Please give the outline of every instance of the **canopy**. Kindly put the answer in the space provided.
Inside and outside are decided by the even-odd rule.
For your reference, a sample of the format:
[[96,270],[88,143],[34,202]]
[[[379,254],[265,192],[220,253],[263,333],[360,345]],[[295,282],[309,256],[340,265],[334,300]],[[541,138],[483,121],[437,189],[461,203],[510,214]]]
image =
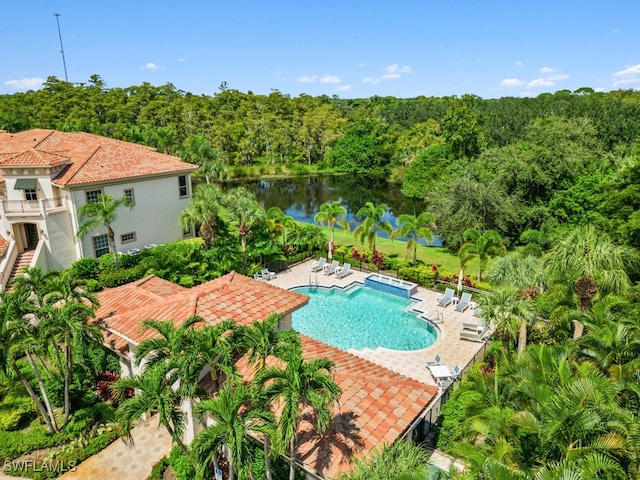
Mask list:
[[22,179],[17,179],[14,188],[16,190],[35,190],[36,188],[37,183],[37,179],[33,178],[28,179],[20,178]]

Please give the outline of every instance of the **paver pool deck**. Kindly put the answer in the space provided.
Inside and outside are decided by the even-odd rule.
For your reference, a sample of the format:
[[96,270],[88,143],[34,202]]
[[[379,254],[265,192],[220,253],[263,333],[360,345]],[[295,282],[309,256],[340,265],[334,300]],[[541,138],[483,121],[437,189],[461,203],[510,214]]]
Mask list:
[[[483,323],[480,319],[473,316],[473,311],[469,308],[464,312],[457,312],[451,303],[448,307],[437,307],[438,292],[419,286],[412,298],[417,301],[413,309],[422,312],[438,311],[442,313],[443,322],[435,325],[438,332],[437,340],[430,347],[413,351],[398,351],[381,348],[358,350],[349,350],[349,352],[396,372],[430,385],[437,385],[426,366],[427,361],[433,361],[435,355],[440,355],[440,364],[447,365],[452,371],[456,364],[462,369],[482,348],[482,343],[460,340],[459,335],[462,329],[462,323]],[[310,260],[292,267],[280,273],[268,282],[286,289],[314,285],[328,287],[336,286],[344,288],[354,283],[363,284],[365,277],[370,273],[351,268],[352,273],[341,279],[320,272],[314,273],[310,271],[314,261]]]

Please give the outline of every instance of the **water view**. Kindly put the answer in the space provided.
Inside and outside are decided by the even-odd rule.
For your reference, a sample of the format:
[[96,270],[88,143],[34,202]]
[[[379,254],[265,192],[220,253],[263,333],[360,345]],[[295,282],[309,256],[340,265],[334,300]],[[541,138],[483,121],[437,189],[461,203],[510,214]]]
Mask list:
[[[355,218],[355,214],[368,200],[375,204],[384,203],[389,206],[385,218],[395,229],[397,216],[407,213],[418,214],[425,210],[425,205],[422,201],[404,196],[397,185],[389,183],[386,178],[360,174],[350,174],[348,175],[327,175],[259,180],[245,180],[242,184],[256,195],[257,200],[266,208],[278,207],[297,221],[313,223],[313,219],[323,203],[338,200],[347,209],[347,220],[353,229],[359,223]],[[380,232],[380,236],[386,237],[385,232]],[[440,244],[436,237],[434,245]]]

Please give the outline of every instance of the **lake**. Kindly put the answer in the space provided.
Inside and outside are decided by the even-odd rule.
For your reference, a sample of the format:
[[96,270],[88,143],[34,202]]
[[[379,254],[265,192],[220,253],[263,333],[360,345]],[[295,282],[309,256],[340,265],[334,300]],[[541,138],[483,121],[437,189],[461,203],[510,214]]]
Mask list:
[[[254,193],[258,201],[267,209],[277,207],[296,220],[313,224],[313,219],[323,203],[338,200],[347,210],[347,219],[352,229],[359,224],[355,217],[356,212],[369,200],[375,204],[384,203],[389,206],[384,218],[396,229],[396,216],[407,213],[418,214],[425,210],[425,202],[402,195],[399,185],[390,183],[384,178],[361,174],[351,174],[347,175],[326,175],[259,180],[245,180],[240,183]],[[435,237],[433,244],[440,245],[439,239]],[[380,236],[385,237],[385,233],[380,231]]]

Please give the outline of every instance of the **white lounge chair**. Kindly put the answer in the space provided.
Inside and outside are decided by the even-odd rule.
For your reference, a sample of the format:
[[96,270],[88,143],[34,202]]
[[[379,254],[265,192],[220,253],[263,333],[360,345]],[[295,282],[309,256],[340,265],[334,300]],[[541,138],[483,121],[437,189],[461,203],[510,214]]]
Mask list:
[[440,365],[440,361],[441,359],[439,355],[437,354],[436,354],[433,361],[427,361],[427,366],[429,366]]
[[336,278],[340,279],[344,277],[345,277],[351,273],[350,269],[351,265],[350,263],[344,263],[344,264],[341,270],[336,272],[335,274]]
[[321,271],[324,269],[326,262],[326,258],[324,257],[320,257],[317,263],[313,264],[311,267],[311,272],[316,272]]
[[438,300],[437,305],[440,306],[445,307],[449,305],[453,300],[454,294],[454,290],[450,288],[446,288],[445,292],[443,297]]
[[253,274],[253,278],[256,280],[261,280],[259,281],[265,280],[261,273],[259,273],[257,272]]
[[464,312],[467,308],[469,308],[472,296],[471,293],[465,292],[461,294],[461,298],[455,307],[455,310],[460,312]]
[[476,307],[473,311],[473,316],[478,317],[482,317],[483,309],[480,307]]
[[477,342],[483,342],[485,337],[489,330],[485,327],[483,330],[475,332],[468,330],[462,330],[460,333],[460,339],[465,340]]
[[263,269],[261,273],[261,274],[264,279],[269,280],[275,278],[276,274],[275,272],[272,272],[267,269]]
[[338,270],[339,266],[339,262],[335,260],[333,260],[331,264],[324,272],[325,275],[330,275],[334,273]]

